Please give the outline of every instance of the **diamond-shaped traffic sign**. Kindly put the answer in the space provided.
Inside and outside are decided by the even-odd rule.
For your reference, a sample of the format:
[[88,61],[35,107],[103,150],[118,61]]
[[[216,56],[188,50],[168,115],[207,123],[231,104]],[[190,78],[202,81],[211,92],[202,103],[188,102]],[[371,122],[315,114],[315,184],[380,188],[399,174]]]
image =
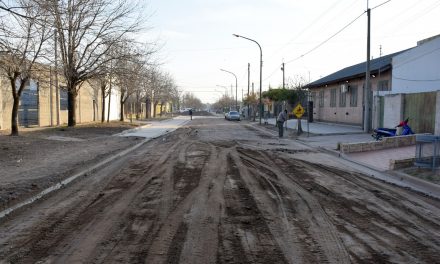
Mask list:
[[293,109],[292,113],[298,118],[301,118],[305,111],[301,104],[300,103]]

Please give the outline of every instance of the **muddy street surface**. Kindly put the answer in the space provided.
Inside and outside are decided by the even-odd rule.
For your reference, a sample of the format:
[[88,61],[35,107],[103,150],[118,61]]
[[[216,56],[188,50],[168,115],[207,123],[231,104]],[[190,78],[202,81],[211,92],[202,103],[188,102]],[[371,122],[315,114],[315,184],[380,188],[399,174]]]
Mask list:
[[354,169],[345,161],[287,139],[278,139],[274,133],[242,122],[229,122],[219,118],[198,118],[172,133],[146,143],[131,153],[53,193],[47,197],[0,220],[0,263],[440,263],[440,201],[371,178]]

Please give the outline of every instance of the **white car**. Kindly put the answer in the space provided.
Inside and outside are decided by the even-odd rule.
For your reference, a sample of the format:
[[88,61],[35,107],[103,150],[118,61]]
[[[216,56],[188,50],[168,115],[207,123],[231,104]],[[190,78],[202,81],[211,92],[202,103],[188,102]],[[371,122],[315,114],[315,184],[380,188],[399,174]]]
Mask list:
[[230,120],[235,120],[240,121],[240,116],[239,112],[235,111],[230,111],[225,115],[225,119]]

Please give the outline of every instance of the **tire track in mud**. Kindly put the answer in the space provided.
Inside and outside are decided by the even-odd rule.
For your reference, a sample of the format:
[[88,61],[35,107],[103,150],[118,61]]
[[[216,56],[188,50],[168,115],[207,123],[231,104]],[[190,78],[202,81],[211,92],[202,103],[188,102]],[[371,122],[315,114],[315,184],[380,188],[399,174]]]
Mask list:
[[221,238],[217,260],[218,263],[288,263],[273,236],[249,189],[244,181],[240,172],[239,166],[230,154],[228,157],[228,170],[224,185],[225,208],[219,231],[219,238]]
[[[90,255],[92,259],[104,252],[113,244],[117,244],[116,238],[120,237],[119,233],[125,233],[126,227],[124,223],[118,223],[119,219],[125,219],[127,209],[135,198],[157,175],[152,175],[156,170],[170,155],[177,142],[167,148],[157,160],[152,157],[151,163],[139,164],[132,164],[126,167],[120,172],[114,173],[109,182],[95,194],[79,200],[72,199],[71,203],[78,203],[67,205],[69,201],[62,201],[69,208],[62,212],[56,212],[46,216],[39,226],[30,231],[30,237],[23,242],[17,241],[19,250],[15,252],[9,251],[9,253],[2,251],[0,255],[7,259],[32,260],[36,259],[65,260],[74,260],[85,261]],[[62,246],[63,241],[73,241],[67,248]],[[151,149],[150,148],[138,152],[140,156]],[[107,237],[103,237],[96,234],[111,234]],[[64,252],[63,256],[55,254],[57,251]],[[109,210],[107,204],[114,204]],[[96,248],[90,245],[98,245]],[[152,172],[151,176],[146,174]],[[54,221],[50,219],[59,219]]]
[[[196,128],[184,128],[149,143],[125,159],[104,169],[96,174],[59,191],[60,195],[52,197],[34,206],[42,212],[27,214],[32,217],[41,219],[30,224],[19,233],[13,233],[21,227],[9,222],[5,231],[18,236],[8,241],[0,234],[0,258],[10,262],[107,263],[365,263],[403,262],[410,263],[436,263],[440,257],[439,208],[429,204],[405,199],[405,190],[394,191],[393,186],[382,186],[374,181],[359,178],[357,174],[296,159],[275,149],[244,147],[243,142],[249,142],[250,134],[232,140],[228,129],[215,131],[200,120],[201,125]],[[247,130],[234,123],[234,135]],[[397,219],[399,215],[409,219]],[[398,200],[406,200],[401,205]],[[51,205],[58,208],[48,209]]]
[[[339,236],[336,228],[319,203],[316,198],[309,194],[305,189],[291,181],[265,153],[258,150],[238,149],[242,161],[254,174],[261,175],[255,179],[265,179],[266,183],[259,181],[262,189],[272,189],[278,195],[263,194],[266,198],[268,204],[272,198],[272,203],[282,207],[281,211],[272,213],[279,215],[282,220],[281,227],[282,225],[281,236],[285,236],[285,240],[290,242],[291,246],[285,248],[285,254],[290,253],[289,260],[294,261],[301,257],[304,258],[299,262],[340,263],[349,263],[349,256]],[[289,249],[296,247],[296,252],[293,252]],[[281,214],[285,212],[288,212],[286,217]],[[297,246],[300,242],[303,246]],[[266,175],[277,175],[269,177]],[[267,188],[268,185],[273,188]]]
[[[211,184],[214,179],[210,179],[210,175],[215,175],[215,171],[218,171],[220,165],[217,161],[217,153],[214,147],[209,147],[209,151],[206,154],[207,160],[197,165],[200,169],[200,177],[199,184],[187,192],[177,208],[169,214],[155,236],[155,242],[149,250],[146,259],[146,263],[162,263],[168,260],[178,261],[174,263],[211,263],[212,256],[216,255],[216,223],[219,213],[215,210],[220,210],[220,206],[214,207],[206,207],[210,204],[209,198],[213,191],[213,186],[218,186],[218,184]],[[180,226],[181,228],[183,223],[187,232],[185,236],[178,232]],[[169,257],[166,252],[180,252],[180,256]],[[183,150],[185,153],[188,148],[184,146]],[[185,159],[192,158],[189,154]],[[215,253],[210,252],[215,249]],[[201,143],[192,143],[196,145]]]
[[[278,166],[282,167],[288,177],[314,195],[320,202],[322,206],[337,227],[353,261],[357,263],[372,262],[412,262],[416,260],[422,263],[433,263],[439,256],[439,237],[429,232],[438,229],[439,218],[428,219],[424,214],[429,210],[437,211],[432,215],[438,215],[438,209],[428,204],[415,206],[421,210],[417,212],[409,205],[405,206],[405,201],[409,199],[403,195],[405,191],[386,184],[382,185],[358,173],[351,173],[335,168],[300,160],[289,160],[284,157],[274,159]],[[418,195],[407,192],[407,195]],[[415,221],[421,221],[418,225]],[[428,231],[423,230],[428,227]]]

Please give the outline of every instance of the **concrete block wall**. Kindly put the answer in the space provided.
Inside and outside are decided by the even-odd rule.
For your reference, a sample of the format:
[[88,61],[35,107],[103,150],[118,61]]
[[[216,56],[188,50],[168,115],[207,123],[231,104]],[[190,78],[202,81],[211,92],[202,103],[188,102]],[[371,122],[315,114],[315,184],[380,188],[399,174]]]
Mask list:
[[4,129],[3,120],[3,111],[4,113],[3,106],[3,92],[1,83],[1,79],[0,81],[0,130]]
[[[77,99],[77,110],[76,115],[78,124],[79,123],[85,123],[99,120],[96,115],[96,109],[94,109],[93,100],[99,100],[99,99],[98,95],[88,83],[84,83],[80,89],[79,92]],[[95,119],[97,120],[94,120],[94,110],[95,112]]]
[[1,96],[0,107],[1,115],[2,119],[0,121],[0,129],[4,130],[6,129],[10,129],[11,125],[11,119],[13,100],[12,94],[9,81],[3,78],[0,82],[0,92]]
[[[81,88],[77,100],[77,114],[76,112],[77,123],[83,123],[96,121],[100,121],[102,105],[99,91],[94,91],[92,87],[87,83],[84,83]],[[52,83],[52,90],[50,80],[41,80],[38,82],[39,98],[39,126],[57,126],[56,101],[56,93],[55,88]],[[0,130],[5,130],[10,129],[12,106],[13,99],[9,82],[4,78],[0,80]],[[68,110],[60,110],[60,125],[67,124],[68,118]],[[96,100],[96,104],[94,108],[93,102],[94,98]],[[117,105],[116,100],[112,106],[112,107]],[[60,85],[62,85],[61,78],[60,79]]]
[[384,138],[380,141],[365,142],[351,143],[343,143],[339,144],[340,152],[345,153],[363,152],[368,151],[372,151],[384,149],[401,147],[415,145],[416,143],[416,135],[409,135],[405,136],[399,136]]
[[386,95],[384,99],[384,126],[387,127],[393,127],[400,123],[401,120],[402,122],[404,109],[403,110],[404,95],[402,94],[389,94],[391,95]]

